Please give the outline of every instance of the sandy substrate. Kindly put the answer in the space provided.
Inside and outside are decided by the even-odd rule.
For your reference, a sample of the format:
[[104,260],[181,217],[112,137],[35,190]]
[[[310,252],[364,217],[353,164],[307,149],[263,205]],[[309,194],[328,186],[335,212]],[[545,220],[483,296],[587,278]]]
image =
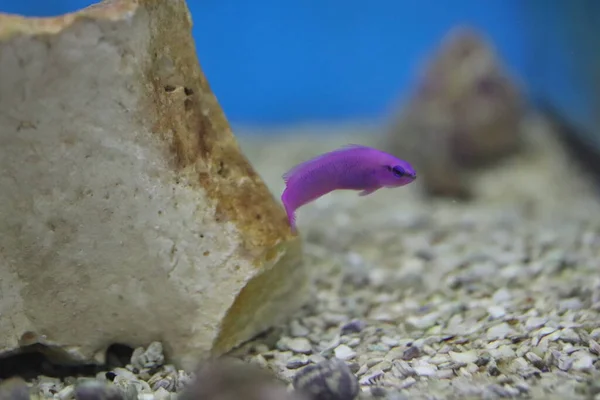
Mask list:
[[[303,366],[334,355],[347,361],[359,378],[363,397],[386,396],[390,399],[450,399],[518,397],[540,399],[600,399],[600,233],[600,202],[583,172],[566,156],[540,123],[532,122],[528,150],[493,168],[472,176],[477,198],[468,204],[449,200],[428,201],[422,197],[418,182],[405,188],[381,190],[365,198],[353,192],[334,192],[299,210],[298,225],[305,242],[307,263],[316,273],[315,300],[294,321],[243,347],[235,353],[269,368],[288,380]],[[350,142],[382,146],[381,140],[373,131],[357,129],[352,133],[326,136],[321,132],[300,130],[285,139],[242,136],[241,143],[246,153],[277,197],[283,190],[282,172],[301,161]]]

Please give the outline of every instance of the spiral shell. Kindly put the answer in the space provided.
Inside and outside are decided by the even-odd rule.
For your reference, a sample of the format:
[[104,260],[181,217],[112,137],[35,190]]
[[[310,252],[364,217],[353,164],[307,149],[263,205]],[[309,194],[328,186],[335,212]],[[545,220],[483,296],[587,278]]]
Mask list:
[[296,374],[293,381],[294,388],[299,392],[305,394],[310,398],[314,400],[351,400],[357,397],[359,390],[359,384],[357,379],[345,362],[336,358],[335,358],[305,367]]

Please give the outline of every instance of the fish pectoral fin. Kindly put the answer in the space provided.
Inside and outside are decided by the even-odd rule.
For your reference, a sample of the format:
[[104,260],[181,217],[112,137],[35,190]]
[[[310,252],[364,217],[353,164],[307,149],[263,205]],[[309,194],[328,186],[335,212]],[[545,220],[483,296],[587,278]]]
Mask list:
[[366,196],[374,192],[380,188],[368,188],[370,189],[365,189],[361,191],[358,195],[361,196]]

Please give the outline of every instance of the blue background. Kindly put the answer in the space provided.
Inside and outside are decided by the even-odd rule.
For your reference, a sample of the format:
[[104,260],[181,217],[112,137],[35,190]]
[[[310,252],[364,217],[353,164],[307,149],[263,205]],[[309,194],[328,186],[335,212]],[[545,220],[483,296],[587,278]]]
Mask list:
[[[405,94],[421,64],[453,25],[466,24],[483,30],[491,39],[512,72],[534,98],[543,98],[559,109],[571,122],[595,132],[598,91],[591,90],[598,82],[600,38],[600,0],[380,0],[371,2],[354,0],[188,0],[194,23],[193,31],[200,61],[212,87],[231,122],[238,125],[283,125],[312,122],[329,122],[386,117],[394,103]],[[35,16],[48,16],[73,11],[93,3],[88,0],[24,0],[18,1],[0,0],[0,11]]]

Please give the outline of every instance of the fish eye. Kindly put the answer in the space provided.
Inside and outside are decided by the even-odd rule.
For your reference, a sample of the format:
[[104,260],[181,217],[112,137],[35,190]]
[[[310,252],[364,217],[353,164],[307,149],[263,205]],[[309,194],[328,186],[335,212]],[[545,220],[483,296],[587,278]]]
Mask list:
[[404,176],[405,176],[406,173],[404,169],[400,166],[395,166],[391,168],[391,170],[394,174],[396,177],[400,178]]

